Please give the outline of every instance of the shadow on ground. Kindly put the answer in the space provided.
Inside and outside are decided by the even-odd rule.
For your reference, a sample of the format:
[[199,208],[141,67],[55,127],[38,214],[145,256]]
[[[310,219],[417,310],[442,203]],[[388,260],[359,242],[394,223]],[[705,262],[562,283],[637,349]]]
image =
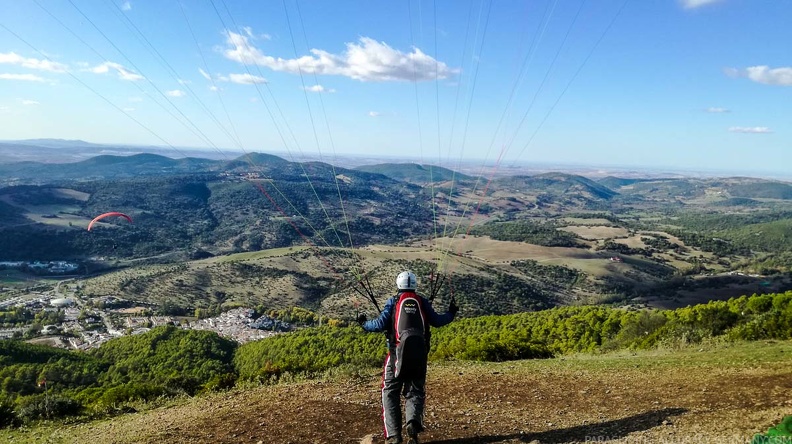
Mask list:
[[668,408],[659,410],[655,410],[624,418],[600,423],[589,424],[568,428],[551,430],[543,432],[522,434],[496,435],[427,441],[432,444],[466,444],[512,442],[530,442],[536,440],[543,444],[561,444],[571,442],[584,442],[588,439],[602,441],[622,438],[633,432],[648,430],[661,425],[663,421],[686,412],[688,410],[681,408]]

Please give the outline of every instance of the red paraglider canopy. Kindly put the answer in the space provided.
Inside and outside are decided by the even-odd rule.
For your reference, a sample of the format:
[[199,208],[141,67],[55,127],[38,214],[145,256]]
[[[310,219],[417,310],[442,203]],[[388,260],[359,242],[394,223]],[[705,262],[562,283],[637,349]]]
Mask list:
[[95,222],[96,222],[106,217],[113,216],[118,216],[126,218],[131,224],[133,222],[131,217],[123,213],[117,212],[109,212],[100,215],[94,218],[89,224],[87,230],[90,231]]

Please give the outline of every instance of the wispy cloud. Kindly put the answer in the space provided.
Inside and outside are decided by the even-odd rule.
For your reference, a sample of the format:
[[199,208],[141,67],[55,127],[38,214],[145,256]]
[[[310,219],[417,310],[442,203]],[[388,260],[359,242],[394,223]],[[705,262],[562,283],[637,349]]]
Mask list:
[[121,9],[124,11],[130,11],[132,8],[131,2],[129,1],[127,1],[122,4]]
[[105,74],[112,70],[116,71],[119,79],[130,81],[136,81],[143,80],[145,77],[130,70],[118,63],[108,61],[87,70],[97,74]]
[[682,6],[686,9],[693,9],[712,4],[721,2],[724,0],[681,0]]
[[209,86],[209,90],[214,92],[222,90],[220,88],[214,85],[210,85],[212,86]]
[[250,43],[249,36],[227,31],[226,40],[228,47],[224,52],[225,58],[245,64],[256,64],[273,70],[296,74],[339,75],[362,81],[424,81],[447,78],[459,72],[423,53],[419,48],[413,48],[412,52],[406,53],[392,48],[386,44],[367,37],[361,37],[357,43],[347,43],[345,52],[341,54],[334,54],[318,49],[310,49],[311,54],[294,59],[277,58],[266,55]]
[[728,109],[721,107],[710,107],[705,109],[705,112],[712,113],[729,113],[732,111]]
[[45,79],[39,76],[31,74],[20,74],[0,73],[0,80],[17,80],[26,81],[45,82]]
[[368,114],[368,116],[373,117],[378,117],[382,116],[382,113],[375,111],[369,111]]
[[38,105],[41,103],[39,102],[34,100],[24,99],[20,101],[22,102],[21,103],[26,106],[33,106]]
[[177,79],[178,83],[182,85],[192,84],[192,81],[183,79]]
[[763,134],[772,133],[769,127],[730,127],[728,131],[738,133],[757,134]]
[[130,102],[136,103],[138,102],[142,102],[143,100],[143,98],[134,96],[133,97],[129,97],[128,100]]
[[176,90],[172,90],[166,91],[166,94],[171,97],[183,97],[187,94],[184,91],[177,89]]
[[755,82],[769,85],[788,86],[792,86],[792,67],[771,68],[765,65],[762,65],[745,68],[746,69],[726,68],[724,71],[726,75],[733,77],[745,77]]
[[[247,85],[256,84],[262,84],[269,83],[267,79],[263,77],[254,75],[248,73],[240,74],[233,73],[226,76],[219,74],[214,76],[199,68],[201,75],[208,80],[212,80],[222,82],[228,82]],[[219,90],[216,86],[212,85],[209,90],[215,91]]]
[[246,27],[242,27],[242,29],[245,33],[249,37],[255,40],[258,39],[271,40],[271,35],[267,34],[260,34],[258,35],[254,34],[252,28],[248,26],[244,26]]
[[305,90],[310,92],[321,93],[334,93],[337,91],[334,89],[330,88],[326,88],[321,85],[317,84],[309,87],[306,87]]
[[123,111],[128,112],[132,112],[136,110],[134,107],[125,107],[124,109],[123,107]]
[[59,73],[63,73],[67,71],[67,65],[49,60],[45,60],[32,58],[27,58],[19,55],[13,52],[7,53],[0,53],[0,64],[10,64],[32,69]]
[[219,76],[218,80],[239,84],[261,84],[268,83],[267,79],[262,77],[249,74],[245,73],[246,74],[230,74],[226,77],[227,76]]

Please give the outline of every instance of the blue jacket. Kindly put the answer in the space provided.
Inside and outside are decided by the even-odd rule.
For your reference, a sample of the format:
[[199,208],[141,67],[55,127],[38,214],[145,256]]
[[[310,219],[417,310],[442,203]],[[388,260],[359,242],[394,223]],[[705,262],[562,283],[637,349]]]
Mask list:
[[[401,292],[395,296],[388,299],[380,315],[376,318],[368,321],[362,324],[362,328],[366,331],[371,332],[385,332],[388,339],[388,348],[391,349],[393,322],[393,314],[394,308],[401,294]],[[438,314],[432,307],[430,302],[424,297],[419,295],[419,299],[421,303],[423,311],[431,327],[441,327],[448,324],[454,320],[454,314],[447,312],[443,314]],[[429,332],[427,328],[427,343],[429,338]]]

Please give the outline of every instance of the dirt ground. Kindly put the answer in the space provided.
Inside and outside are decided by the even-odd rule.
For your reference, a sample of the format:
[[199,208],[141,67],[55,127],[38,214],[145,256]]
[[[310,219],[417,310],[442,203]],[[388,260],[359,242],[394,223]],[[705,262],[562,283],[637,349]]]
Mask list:
[[[619,442],[626,443],[745,443],[792,412],[792,374],[792,341],[684,350],[616,354],[599,356],[584,355],[541,361],[521,361],[502,363],[448,363],[430,366],[427,387],[426,431],[421,442],[438,444]],[[298,382],[242,389],[193,399],[179,405],[87,423],[42,427],[0,435],[0,441],[14,442],[125,443],[383,443],[380,419],[380,378],[376,370],[364,374],[343,376],[321,381]]]

